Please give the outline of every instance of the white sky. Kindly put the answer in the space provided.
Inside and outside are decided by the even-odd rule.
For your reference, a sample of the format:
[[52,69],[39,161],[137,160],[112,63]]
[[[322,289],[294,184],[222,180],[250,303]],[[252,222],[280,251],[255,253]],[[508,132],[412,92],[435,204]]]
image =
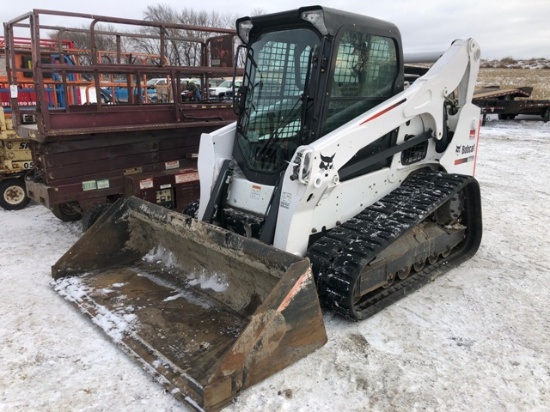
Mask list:
[[[327,0],[319,4],[326,7],[339,8],[349,11],[393,22],[399,27],[402,35],[405,53],[444,51],[454,39],[474,37],[481,46],[483,58],[488,59],[508,57],[520,58],[543,57],[550,58],[550,0],[424,0],[420,1],[406,0],[375,1],[355,0]],[[0,20],[4,22],[15,18],[34,9],[45,9],[86,13],[106,16],[142,19],[147,5],[165,4],[179,11],[185,7],[208,11],[215,10],[221,14],[235,15],[239,17],[251,14],[253,10],[260,9],[265,13],[278,12],[316,3],[299,3],[289,0],[257,0],[253,3],[238,1],[216,0],[208,0],[187,3],[180,0],[96,0],[88,2],[82,2],[74,0],[28,0],[22,1],[0,0]]]

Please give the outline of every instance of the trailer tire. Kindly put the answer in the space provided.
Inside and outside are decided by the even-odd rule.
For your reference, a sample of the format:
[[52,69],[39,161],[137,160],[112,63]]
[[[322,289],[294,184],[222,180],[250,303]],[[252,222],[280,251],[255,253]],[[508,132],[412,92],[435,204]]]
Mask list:
[[550,108],[546,108],[545,113],[544,111],[543,118],[544,122],[546,122],[550,121]]
[[105,211],[113,205],[106,203],[101,204],[97,204],[93,205],[90,209],[83,213],[82,218],[82,231],[85,232],[102,216]]
[[82,214],[74,207],[69,203],[62,203],[52,206],[51,209],[52,213],[60,220],[64,222],[71,222],[80,220],[82,218]]
[[26,193],[25,183],[22,179],[10,178],[0,182],[0,206],[6,210],[20,210],[24,208],[29,204],[30,200]]

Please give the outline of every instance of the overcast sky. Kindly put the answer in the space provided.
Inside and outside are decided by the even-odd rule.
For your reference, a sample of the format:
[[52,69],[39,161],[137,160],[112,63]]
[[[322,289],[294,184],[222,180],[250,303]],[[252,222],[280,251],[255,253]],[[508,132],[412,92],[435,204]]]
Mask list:
[[[181,0],[95,0],[83,2],[76,0],[0,0],[0,20],[4,22],[13,19],[34,9],[45,9],[86,13],[106,16],[142,19],[144,11],[148,5],[164,4],[178,10],[188,7],[208,11],[214,10],[222,14],[235,15],[239,17],[249,15],[257,8],[266,13],[276,12],[316,4],[366,15],[395,23],[401,31],[405,52],[412,53],[419,52],[444,51],[454,39],[473,37],[481,46],[483,58],[488,59],[508,57],[520,58],[543,57],[550,58],[550,0],[388,0],[383,2],[374,0],[327,0],[319,3],[309,2],[301,3],[294,0],[257,0],[253,2],[224,0],[205,0],[198,2],[185,2]],[[47,24],[59,24],[54,22]]]

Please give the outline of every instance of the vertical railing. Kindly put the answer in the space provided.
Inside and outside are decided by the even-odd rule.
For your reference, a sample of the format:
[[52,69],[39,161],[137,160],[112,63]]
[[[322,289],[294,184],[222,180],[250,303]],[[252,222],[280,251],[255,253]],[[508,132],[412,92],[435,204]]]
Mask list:
[[[235,36],[234,30],[152,22],[100,16],[42,10],[34,10],[5,24],[6,42],[6,62],[9,84],[18,88],[28,81],[34,84],[39,133],[48,133],[51,128],[50,114],[62,112],[70,113],[83,111],[73,106],[84,103],[93,104],[98,113],[112,109],[102,102],[102,86],[116,88],[116,82],[103,82],[102,77],[111,76],[112,80],[121,80],[120,89],[125,89],[128,95],[128,105],[140,106],[150,103],[145,82],[148,77],[169,77],[174,115],[177,122],[183,121],[184,117],[181,110],[181,92],[180,79],[195,77],[200,79],[203,96],[208,97],[207,79],[214,76],[231,77],[233,67],[210,67],[208,39],[197,37],[183,37],[185,33],[200,32],[215,36],[226,35]],[[168,60],[168,42],[191,42],[197,44],[201,54],[200,65],[196,67],[172,66]],[[125,60],[130,56],[125,49],[124,37],[150,39],[160,48],[155,65],[146,60],[134,62]],[[28,52],[31,56],[31,68],[18,66],[18,53],[14,37],[14,27],[28,29]],[[51,15],[65,17],[88,19],[88,27],[73,28],[42,25],[42,20]],[[63,39],[70,32],[85,32],[91,41],[89,50],[69,50]],[[114,36],[113,60],[106,62],[100,60],[99,36]],[[101,28],[100,24],[118,24],[136,27],[149,27],[147,33],[110,31]],[[50,42],[40,38],[48,30],[57,32],[57,38]],[[11,106],[19,113],[27,108],[19,105],[15,96],[10,99]],[[95,89],[95,102],[90,102],[89,96],[94,95],[91,88]],[[32,72],[31,78],[23,77]],[[116,99],[114,88],[112,99]]]

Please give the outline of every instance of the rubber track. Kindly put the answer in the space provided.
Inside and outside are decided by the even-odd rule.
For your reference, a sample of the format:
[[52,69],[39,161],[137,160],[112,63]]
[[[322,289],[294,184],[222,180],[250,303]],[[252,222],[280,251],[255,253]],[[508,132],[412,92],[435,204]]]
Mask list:
[[348,221],[334,229],[313,244],[307,252],[317,279],[317,286],[321,303],[339,314],[354,320],[363,319],[371,316],[407,294],[417,289],[466,259],[452,256],[433,265],[428,265],[423,271],[416,273],[412,272],[405,280],[398,280],[389,288],[380,288],[372,293],[353,309],[353,286],[364,267],[401,235],[421,222],[475,179],[469,176],[449,174],[428,169],[423,169],[405,181],[401,186]]

